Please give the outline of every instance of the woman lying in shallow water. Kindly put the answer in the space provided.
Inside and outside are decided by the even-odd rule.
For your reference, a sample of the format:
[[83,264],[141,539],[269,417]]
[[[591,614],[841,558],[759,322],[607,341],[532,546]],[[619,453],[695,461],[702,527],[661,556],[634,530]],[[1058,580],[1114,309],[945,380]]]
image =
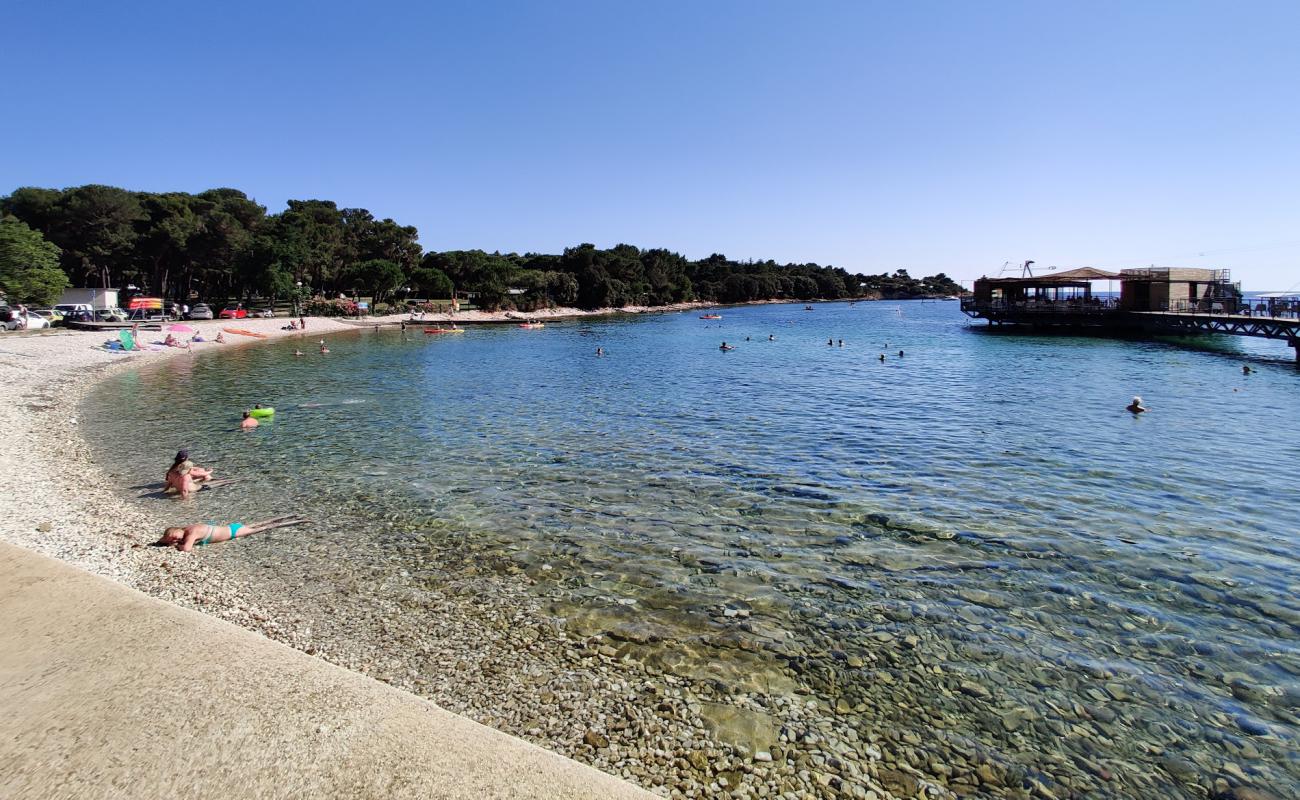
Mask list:
[[178,550],[186,552],[191,551],[194,547],[230,541],[273,529],[306,523],[307,519],[294,515],[290,515],[247,524],[236,522],[225,525],[217,525],[202,523],[185,526],[168,527],[154,546],[173,546]]

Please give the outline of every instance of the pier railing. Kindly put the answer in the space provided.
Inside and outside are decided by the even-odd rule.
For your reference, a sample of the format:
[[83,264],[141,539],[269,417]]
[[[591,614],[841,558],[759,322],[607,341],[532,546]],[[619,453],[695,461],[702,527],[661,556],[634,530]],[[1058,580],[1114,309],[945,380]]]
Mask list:
[[1287,318],[1300,318],[1300,300],[1285,298],[1204,298],[1192,301],[1184,300],[1170,303],[1160,310],[1176,313],[1191,314],[1235,315],[1252,317]]
[[1119,310],[1118,298],[1097,298],[1053,301],[1035,300],[1017,301],[995,300],[979,300],[965,296],[961,301],[961,310],[968,313],[992,314],[1042,314],[1046,315],[1061,314],[1077,315],[1082,314],[1106,314]]

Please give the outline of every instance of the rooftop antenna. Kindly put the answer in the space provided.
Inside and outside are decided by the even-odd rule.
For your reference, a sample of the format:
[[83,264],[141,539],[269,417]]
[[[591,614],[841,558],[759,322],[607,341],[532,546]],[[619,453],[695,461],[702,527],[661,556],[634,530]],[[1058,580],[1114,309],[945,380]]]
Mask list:
[[1022,266],[1022,278],[1033,277],[1031,267],[1035,262],[1031,260],[1026,260]]

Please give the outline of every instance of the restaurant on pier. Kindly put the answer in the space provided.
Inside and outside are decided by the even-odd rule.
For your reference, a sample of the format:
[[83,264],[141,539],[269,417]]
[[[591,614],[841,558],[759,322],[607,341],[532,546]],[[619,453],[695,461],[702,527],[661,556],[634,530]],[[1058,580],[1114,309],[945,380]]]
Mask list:
[[[970,317],[984,319],[997,328],[1006,325],[1029,330],[1068,329],[1083,333],[1129,335],[1220,333],[1285,340],[1294,349],[1300,364],[1300,295],[1278,293],[1246,298],[1228,270],[1197,268],[1140,268],[1112,272],[1090,267],[1033,275],[1027,262],[1021,277],[983,277],[975,281],[973,292],[962,299],[962,310]],[[1094,288],[1103,282],[1107,289],[1098,293]]]

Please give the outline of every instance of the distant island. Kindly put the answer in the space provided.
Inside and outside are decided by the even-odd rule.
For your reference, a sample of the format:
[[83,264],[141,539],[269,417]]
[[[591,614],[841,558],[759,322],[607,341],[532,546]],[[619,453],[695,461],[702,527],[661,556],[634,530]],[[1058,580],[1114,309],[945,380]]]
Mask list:
[[718,253],[696,261],[664,248],[642,249],[625,243],[604,250],[585,243],[556,254],[486,252],[482,250],[423,252],[416,228],[324,200],[289,200],[285,210],[275,215],[240,191],[221,187],[196,194],[137,192],[102,184],[62,189],[23,187],[0,199],[0,287],[9,303],[52,304],[67,286],[135,287],[143,294],[180,301],[196,297],[211,302],[293,300],[318,313],[330,313],[338,306],[309,300],[347,294],[368,296],[376,313],[400,310],[411,300],[470,296],[481,309],[531,311],[565,305],[588,309],[630,306],[658,306],[695,301],[725,304],[772,300],[905,299],[960,295],[962,287],[942,273],[917,279],[901,269],[891,274],[865,275],[828,265],[732,260]]

